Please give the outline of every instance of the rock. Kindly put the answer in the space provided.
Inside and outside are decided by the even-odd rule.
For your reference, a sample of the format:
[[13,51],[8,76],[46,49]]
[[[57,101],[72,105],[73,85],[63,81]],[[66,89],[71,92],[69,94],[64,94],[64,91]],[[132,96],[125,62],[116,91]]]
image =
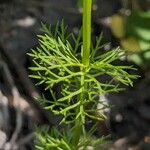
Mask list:
[[1,130],[0,131],[0,150],[6,142],[7,141],[7,137],[5,133]]

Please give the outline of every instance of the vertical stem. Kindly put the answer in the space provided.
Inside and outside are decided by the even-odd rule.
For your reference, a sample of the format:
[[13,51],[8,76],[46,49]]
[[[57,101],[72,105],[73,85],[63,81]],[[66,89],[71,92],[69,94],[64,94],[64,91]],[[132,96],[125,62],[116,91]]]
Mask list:
[[[83,0],[83,50],[82,63],[87,67],[85,68],[81,68],[81,71],[86,72],[86,68],[89,66],[90,60],[90,55],[91,37],[91,16],[92,0]],[[84,114],[81,114],[78,118],[75,123],[74,133],[74,137],[73,144],[75,148],[78,144],[80,139],[80,137],[83,132],[84,135],[84,125],[85,119]],[[83,75],[81,76],[80,87],[82,87],[82,91],[79,97],[78,96],[78,101],[80,101],[81,102],[79,108],[77,109],[77,113],[78,111],[82,112],[84,108],[85,93],[85,91],[87,88],[87,86],[85,82],[85,76]]]
[[92,0],[83,0],[83,54],[82,63],[87,66],[89,66],[90,48],[91,44],[91,12],[92,4]]
[[[89,66],[90,62],[90,55],[91,39],[91,20],[92,4],[92,0],[83,0],[83,52],[82,63],[86,66],[85,68],[81,68],[81,70],[83,73],[83,75],[81,77],[80,86],[82,87],[82,91],[80,95],[80,101],[81,101],[80,105],[80,109],[81,111],[79,112],[83,112],[84,110],[84,103],[87,97],[87,92],[86,94],[87,87],[87,83],[85,81],[85,77],[86,71]],[[84,129],[85,118],[85,114],[83,114],[81,115],[82,129]]]

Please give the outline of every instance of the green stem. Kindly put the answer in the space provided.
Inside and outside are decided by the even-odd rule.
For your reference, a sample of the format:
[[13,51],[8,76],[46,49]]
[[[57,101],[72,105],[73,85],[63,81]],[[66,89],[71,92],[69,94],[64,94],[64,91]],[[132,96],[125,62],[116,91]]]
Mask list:
[[90,54],[91,38],[91,12],[92,4],[92,0],[83,0],[83,56],[82,63],[87,66],[89,66],[90,59],[89,56],[90,58]]
[[[82,64],[87,68],[81,67],[81,71],[83,71],[85,73],[90,63],[90,55],[91,37],[91,16],[92,0],[83,0],[83,51]],[[78,144],[80,139],[81,134],[84,134],[84,130],[85,114],[81,114],[79,118],[77,119],[75,123],[74,134],[74,138],[73,143],[74,147],[77,147]],[[82,75],[79,87],[82,87],[82,91],[79,97],[78,96],[78,101],[80,101],[81,102],[79,108],[78,107],[77,112],[79,111],[83,111],[84,107],[84,101],[86,97],[85,92],[87,88],[87,85],[85,83],[85,77],[86,76]]]

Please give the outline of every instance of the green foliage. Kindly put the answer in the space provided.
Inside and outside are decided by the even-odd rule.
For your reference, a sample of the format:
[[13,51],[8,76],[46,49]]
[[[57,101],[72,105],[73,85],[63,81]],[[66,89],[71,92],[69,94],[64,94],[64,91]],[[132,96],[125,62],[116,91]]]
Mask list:
[[112,32],[116,37],[120,39],[120,43],[124,50],[125,49],[129,54],[129,59],[131,60],[136,64],[142,67],[150,67],[150,59],[149,55],[150,49],[150,12],[138,11],[137,10],[130,13],[132,14],[128,16],[118,15],[116,14],[111,17],[111,28]]
[[75,149],[71,143],[72,137],[73,139],[72,129],[69,129],[68,132],[64,132],[62,133],[55,128],[52,128],[50,132],[48,128],[44,128],[39,130],[37,130],[37,139],[35,149],[38,150],[72,150],[83,149],[87,149],[89,147],[93,147],[94,149],[95,150],[99,150],[105,144],[106,144],[109,139],[109,135],[108,137],[102,137],[98,139],[92,135],[92,132],[87,134],[86,135],[81,137],[79,142]]
[[[38,80],[38,84],[46,84],[46,90],[50,90],[54,100],[50,100],[42,99],[41,102],[45,109],[52,111],[55,115],[61,115],[63,118],[60,124],[63,123],[68,126],[63,131],[59,131],[55,128],[49,135],[47,131],[45,135],[42,133],[38,134],[38,143],[36,147],[39,150],[47,149],[62,150],[76,150],[80,148],[86,149],[87,146],[91,146],[96,149],[97,145],[101,143],[104,140],[94,138],[92,134],[86,132],[85,127],[86,122],[90,119],[95,120],[101,120],[105,119],[105,115],[102,113],[105,108],[110,107],[103,103],[103,100],[99,100],[99,95],[104,94],[111,92],[117,92],[123,89],[119,87],[120,83],[127,85],[132,85],[132,80],[137,78],[137,76],[128,74],[128,70],[134,69],[130,66],[117,66],[113,63],[118,59],[123,56],[123,52],[119,48],[111,50],[103,54],[99,55],[100,51],[102,47],[101,43],[102,35],[96,38],[96,44],[91,43],[91,8],[92,0],[84,0],[83,5],[83,30],[80,31],[77,37],[72,33],[67,35],[67,28],[62,21],[62,23],[57,23],[55,30],[42,24],[43,35],[39,35],[39,46],[29,54],[33,59],[35,66],[30,68],[34,73],[29,76]],[[59,87],[60,92],[52,90],[55,87]],[[106,75],[108,79],[104,81],[100,79]],[[101,111],[97,107],[99,103],[101,104]]]
[[128,17],[127,18],[127,35],[131,35],[132,36],[137,37],[137,39],[141,39],[139,40],[150,42],[150,12],[149,12],[133,11],[131,15]]
[[[39,47],[33,51],[29,54],[33,59],[35,66],[30,68],[31,70],[36,72],[29,76],[39,80],[38,85],[43,84],[47,85],[46,88],[50,90],[52,94],[54,99],[53,101],[44,99],[41,100],[42,104],[44,104],[46,110],[50,110],[57,115],[63,115],[63,118],[61,122],[68,124],[72,123],[74,127],[74,123],[80,118],[83,125],[89,118],[99,120],[103,120],[105,117],[105,115],[100,113],[97,107],[98,103],[103,105],[102,109],[109,107],[105,105],[96,97],[101,94],[112,92],[117,92],[122,89],[119,86],[119,82],[126,85],[132,85],[132,80],[137,77],[134,75],[130,75],[127,71],[134,68],[130,66],[116,66],[112,63],[123,55],[123,52],[119,49],[113,49],[108,52],[101,55],[97,55],[97,52],[102,48],[101,43],[102,36],[98,37],[95,46],[91,47],[90,63],[88,67],[82,63],[82,51],[81,31],[76,39],[74,34],[67,35],[66,28],[62,22],[59,27],[59,23],[53,33],[51,29],[49,30],[44,24],[42,28],[45,32],[43,35],[39,35]],[[69,145],[68,140],[62,139],[58,140],[52,135],[47,134],[45,139],[49,144],[48,148],[54,145],[65,150],[69,149]],[[53,86],[60,86],[61,92],[59,97],[56,96],[57,92],[52,91]],[[98,79],[105,75],[112,77],[105,82]],[[81,83],[83,76],[84,78],[84,85],[87,86],[83,89]],[[82,99],[81,94],[85,94]],[[68,147],[64,148],[67,143]],[[40,150],[40,146],[36,148]],[[40,143],[44,142],[42,139]],[[72,137],[70,133],[68,135]],[[84,71],[86,67],[86,72]],[[117,84],[112,84],[115,82]],[[47,141],[46,139],[50,139]],[[45,145],[44,143],[41,145]],[[72,41],[73,43],[69,42]]]
[[131,16],[130,15],[127,19],[127,34],[135,37],[138,42],[139,42],[140,48],[140,52],[138,52],[132,55],[130,55],[130,59],[138,65],[142,67],[144,66],[149,67],[150,67],[150,59],[149,55],[150,51],[150,12],[148,12],[134,11]]
[[37,133],[37,137],[36,150],[51,150],[49,149],[54,150],[72,150],[72,148],[70,142],[70,141],[72,134],[71,132],[66,133],[68,134],[62,133],[64,134],[60,133],[57,129],[54,128],[50,130],[52,131],[50,133],[49,130],[44,128],[43,130],[38,130]]
[[[85,116],[87,117],[94,118],[100,120],[104,118],[100,115],[95,116],[95,114],[98,114],[97,105],[101,101],[95,100],[98,95],[103,94],[110,92],[116,92],[120,90],[118,82],[116,85],[112,84],[115,81],[119,81],[126,85],[132,85],[132,79],[135,79],[135,76],[129,74],[124,70],[132,69],[132,67],[119,66],[115,66],[111,63],[119,58],[124,54],[119,49],[115,49],[108,52],[102,55],[97,56],[97,52],[101,46],[101,35],[97,40],[95,47],[92,48],[92,52],[90,58],[90,64],[88,68],[82,62],[82,52],[76,50],[82,50],[82,44],[80,40],[81,36],[81,31],[77,39],[73,34],[67,35],[65,31],[64,24],[62,23],[59,32],[56,25],[56,28],[54,34],[43,24],[44,35],[39,35],[39,42],[40,46],[36,50],[32,50],[31,57],[33,57],[33,62],[35,63],[35,67],[29,68],[36,73],[29,77],[39,79],[38,85],[43,83],[47,85],[46,89],[50,89],[54,86],[61,85],[61,90],[60,97],[58,100],[55,95],[57,93],[51,93],[54,97],[54,101],[45,101],[47,106],[44,108],[52,110],[56,114],[60,114],[64,116],[63,122],[67,123],[68,117],[71,120],[68,121],[74,122],[78,117],[82,117],[84,124],[85,122]],[[106,83],[98,80],[99,76],[107,75],[111,77]],[[88,86],[82,92],[81,79],[84,75],[84,83]],[[81,104],[80,98],[76,98],[83,92],[86,96]],[[80,105],[84,106],[77,111],[75,111]],[[68,40],[74,41],[74,47]],[[93,104],[89,111],[89,104]],[[85,68],[88,69],[84,73]]]

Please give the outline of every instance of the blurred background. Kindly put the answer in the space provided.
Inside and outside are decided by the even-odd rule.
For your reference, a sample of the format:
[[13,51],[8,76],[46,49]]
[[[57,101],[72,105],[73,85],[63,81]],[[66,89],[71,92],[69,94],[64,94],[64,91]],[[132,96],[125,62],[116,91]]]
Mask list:
[[[50,98],[49,93],[44,91],[42,86],[40,87],[35,87],[34,82],[29,79],[28,76],[29,72],[28,67],[32,65],[32,61],[27,55],[30,50],[38,45],[37,35],[42,33],[40,32],[41,23],[51,24],[53,26],[59,21],[63,19],[68,28],[69,32],[78,33],[82,23],[82,0],[4,0],[0,0],[0,149],[4,144],[6,150],[11,150],[10,146],[12,142],[15,150],[21,146],[21,149],[32,149],[33,129],[33,125],[34,123],[39,125],[47,123],[56,125],[57,123],[53,115],[48,114],[32,99],[36,96],[43,94]],[[132,150],[150,150],[150,0],[93,0],[92,29],[92,37],[98,36],[102,31],[103,35],[103,43],[108,43],[103,49],[104,51],[108,51],[113,48],[119,47],[124,50],[126,56],[118,61],[118,65],[123,64],[128,65],[132,65],[137,68],[136,74],[140,76],[135,82],[133,87],[128,87],[125,91],[118,94],[111,94],[106,96],[107,102],[115,106],[115,109],[110,109],[108,115],[108,120],[105,126],[99,126],[99,134],[112,135],[114,142],[114,149],[123,150],[129,149]],[[18,107],[21,107],[21,112],[18,112]],[[19,116],[21,121],[16,120]]]

